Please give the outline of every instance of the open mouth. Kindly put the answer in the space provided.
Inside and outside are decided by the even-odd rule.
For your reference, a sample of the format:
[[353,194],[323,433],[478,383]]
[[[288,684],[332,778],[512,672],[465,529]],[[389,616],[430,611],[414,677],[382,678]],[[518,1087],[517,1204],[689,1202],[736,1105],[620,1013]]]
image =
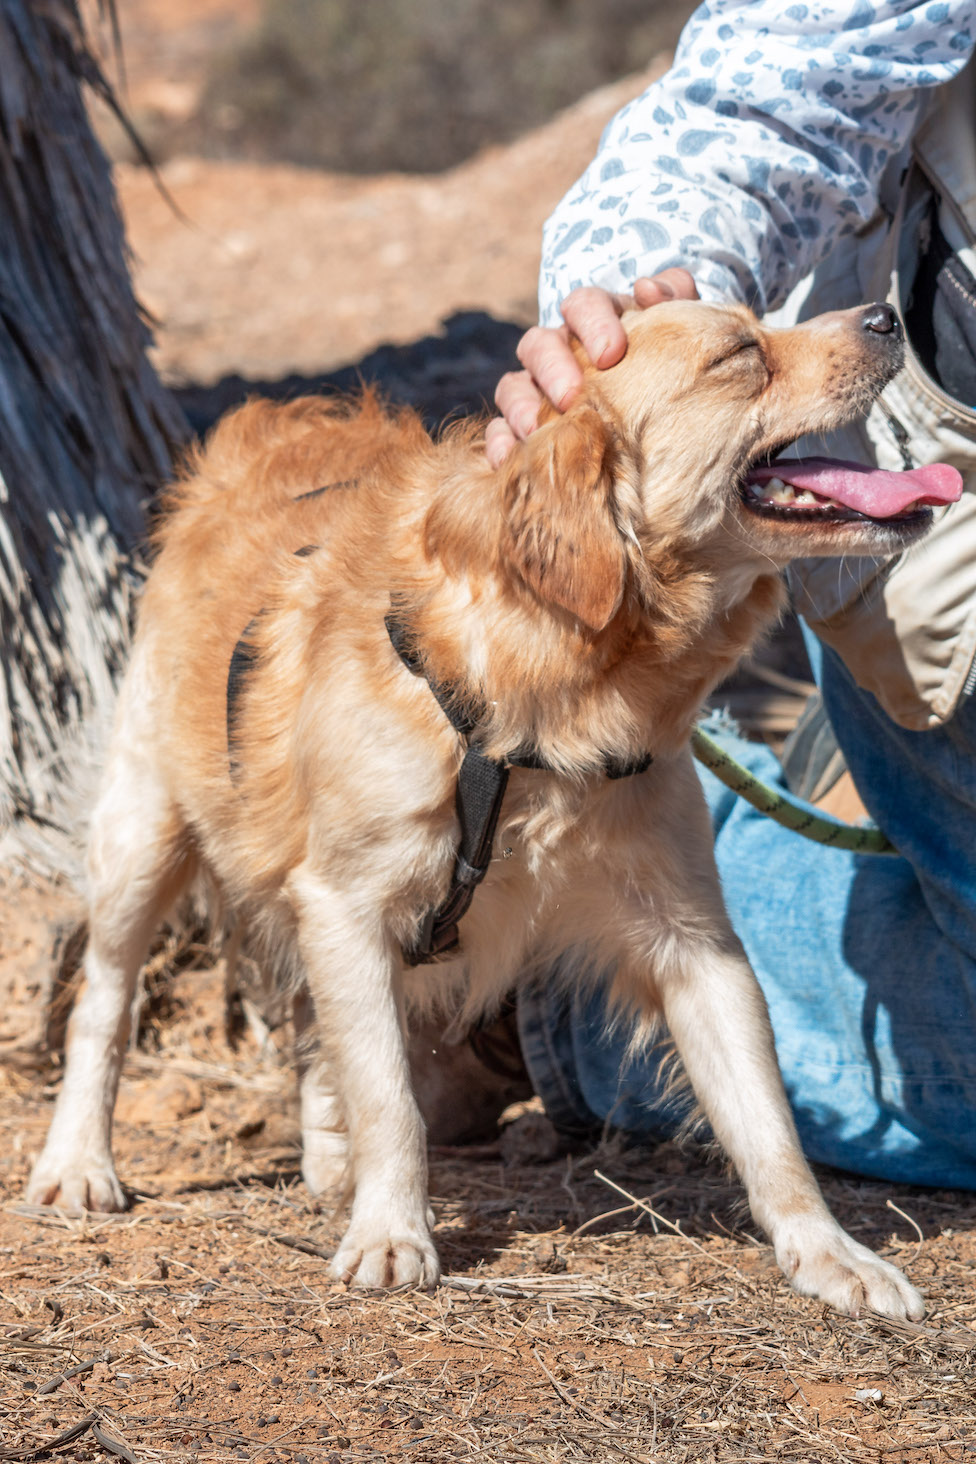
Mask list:
[[883,522],[909,522],[925,515],[927,509],[957,501],[962,493],[962,479],[957,469],[942,463],[899,472],[867,468],[851,462],[822,458],[780,459],[749,469],[741,493],[746,507],[764,517],[813,520],[821,523],[862,521]]

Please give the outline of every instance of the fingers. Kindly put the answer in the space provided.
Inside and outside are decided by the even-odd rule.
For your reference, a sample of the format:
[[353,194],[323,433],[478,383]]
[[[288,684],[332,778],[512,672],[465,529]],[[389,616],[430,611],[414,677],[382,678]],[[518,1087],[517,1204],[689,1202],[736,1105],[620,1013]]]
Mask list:
[[[573,354],[568,326],[557,328],[531,327],[518,343],[516,354],[539,389],[559,411],[566,411],[582,385],[582,371]],[[519,398],[520,403],[527,399],[523,388]]]
[[561,307],[566,324],[558,328],[533,327],[521,338],[516,354],[527,372],[504,377],[496,394],[496,402],[516,437],[525,438],[535,427],[542,394],[560,411],[566,411],[582,386],[582,370],[571,348],[571,335],[577,338],[594,364],[603,370],[621,360],[626,350],[626,337],[618,317],[630,301],[593,286],[571,292]]
[[521,439],[526,438],[538,426],[538,416],[543,397],[531,371],[508,372],[499,380],[495,393],[495,404],[508,424],[514,436]]
[[592,362],[600,369],[606,369],[620,361],[626,352],[627,341],[619,316],[632,302],[628,299],[595,287],[584,287],[571,292],[562,303],[561,312],[568,327],[582,344]]
[[503,462],[518,440],[527,438],[535,429],[544,394],[561,412],[567,409],[582,384],[582,372],[572,352],[567,326],[556,329],[531,327],[518,343],[517,354],[526,369],[520,372],[509,372],[500,379],[495,392],[495,404],[503,416],[487,425],[485,443],[486,454],[492,466],[497,467]]
[[558,328],[531,327],[516,347],[518,358],[525,370],[504,375],[496,388],[495,403],[502,416],[488,425],[485,442],[486,454],[491,465],[498,468],[518,441],[526,438],[535,430],[544,396],[560,411],[567,411],[582,386],[583,372],[570,344],[574,337],[581,343],[589,359],[600,369],[607,369],[623,359],[628,341],[619,317],[627,308],[648,308],[668,300],[691,300],[699,298],[693,275],[681,267],[672,267],[650,278],[643,278],[635,282],[633,297],[612,293],[597,287],[585,287],[572,291],[560,305],[565,324]]
[[634,288],[634,299],[637,306],[644,309],[670,299],[693,300],[699,298],[695,281],[689,271],[679,267],[672,267],[650,278],[643,278],[636,281]]
[[485,453],[490,465],[494,468],[500,467],[516,444],[517,439],[504,417],[497,417],[488,423],[485,434]]

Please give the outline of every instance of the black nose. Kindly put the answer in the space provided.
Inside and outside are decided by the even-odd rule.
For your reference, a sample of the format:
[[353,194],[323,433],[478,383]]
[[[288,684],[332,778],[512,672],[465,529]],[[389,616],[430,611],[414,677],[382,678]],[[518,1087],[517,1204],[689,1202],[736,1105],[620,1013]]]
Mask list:
[[897,315],[893,308],[887,304],[881,303],[871,304],[866,308],[861,318],[862,328],[875,334],[889,336],[897,340],[901,335],[901,326]]

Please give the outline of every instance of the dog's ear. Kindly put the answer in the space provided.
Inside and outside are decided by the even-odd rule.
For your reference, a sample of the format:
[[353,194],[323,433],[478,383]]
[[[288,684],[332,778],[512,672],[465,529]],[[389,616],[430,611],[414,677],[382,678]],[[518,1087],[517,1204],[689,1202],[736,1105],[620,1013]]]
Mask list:
[[594,630],[602,630],[617,610],[623,595],[626,563],[622,538],[614,520],[611,503],[613,448],[610,432],[597,410],[583,405],[544,425],[515,448],[501,470],[505,473],[504,508],[510,558],[523,580],[545,601],[559,605]]

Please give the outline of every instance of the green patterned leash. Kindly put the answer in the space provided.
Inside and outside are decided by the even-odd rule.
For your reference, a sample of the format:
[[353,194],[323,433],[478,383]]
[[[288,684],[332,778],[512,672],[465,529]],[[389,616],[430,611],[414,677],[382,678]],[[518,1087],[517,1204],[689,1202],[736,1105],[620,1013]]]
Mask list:
[[874,827],[857,827],[814,813],[800,806],[780,791],[769,787],[728,754],[718,742],[698,725],[692,735],[692,749],[695,757],[735,793],[743,798],[759,811],[784,827],[808,839],[834,848],[868,854],[897,855],[898,851],[882,831]]

